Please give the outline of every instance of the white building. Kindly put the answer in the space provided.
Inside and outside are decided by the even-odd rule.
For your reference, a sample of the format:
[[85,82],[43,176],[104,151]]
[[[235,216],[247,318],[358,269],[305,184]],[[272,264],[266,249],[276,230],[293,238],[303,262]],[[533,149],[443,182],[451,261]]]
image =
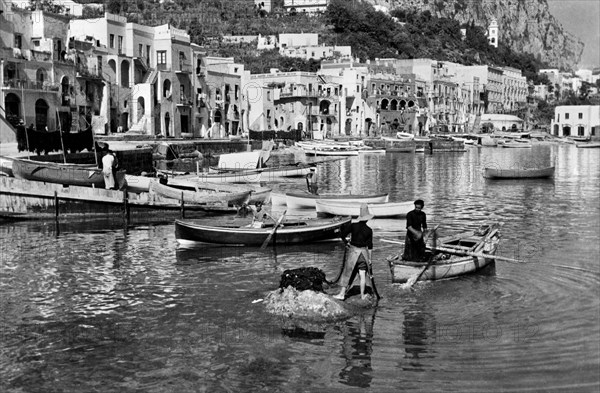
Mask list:
[[318,38],[318,34],[314,33],[305,33],[293,34],[283,33],[279,35],[279,46],[282,48],[288,48],[310,46],[319,46]]
[[301,12],[312,13],[323,12],[326,10],[329,0],[284,0],[284,9],[290,12]]
[[489,44],[497,48],[498,46],[499,31],[498,24],[496,20],[497,19],[492,19],[492,20],[488,28],[487,36]]
[[569,137],[598,137],[600,134],[600,106],[584,105],[577,105],[573,106],[557,106],[555,109],[555,114],[551,124],[552,134],[556,136]]

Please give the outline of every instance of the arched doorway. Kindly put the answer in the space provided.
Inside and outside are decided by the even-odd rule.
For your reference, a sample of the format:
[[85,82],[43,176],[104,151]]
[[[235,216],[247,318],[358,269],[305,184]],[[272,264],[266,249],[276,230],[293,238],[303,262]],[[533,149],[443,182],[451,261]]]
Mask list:
[[347,135],[351,135],[352,129],[352,120],[350,119],[346,119],[345,124],[345,134]]
[[143,97],[138,97],[137,104],[137,111],[136,116],[137,114],[136,121],[138,122],[141,120],[145,113],[145,101]]
[[43,87],[44,82],[47,80],[47,73],[45,69],[41,68],[39,68],[36,72],[36,81],[38,89],[42,89]]
[[554,126],[554,135],[557,136],[559,135],[559,126],[560,125],[556,124]]
[[167,112],[164,117],[165,128],[165,136],[168,137],[170,136],[170,122],[171,122],[170,118],[170,114]]
[[163,93],[162,97],[165,98],[167,98],[171,96],[171,83],[169,79],[165,79],[163,83]]
[[21,118],[21,100],[16,94],[12,93],[8,93],[5,98],[5,102],[6,118],[12,125],[16,126]]
[[381,110],[388,110],[388,106],[389,102],[387,99],[383,99],[381,102]]
[[120,69],[121,73],[120,77],[121,81],[121,86],[124,87],[129,87],[129,73],[130,65],[129,61],[125,60],[123,61],[122,61]]
[[35,126],[37,130],[45,130],[46,126],[48,126],[48,112],[49,106],[46,101],[42,99],[38,99],[35,104]]
[[329,114],[329,110],[330,102],[326,100],[323,100],[319,105],[319,110],[320,114],[327,115]]
[[569,126],[563,126],[563,136],[570,136],[571,134],[571,127]]

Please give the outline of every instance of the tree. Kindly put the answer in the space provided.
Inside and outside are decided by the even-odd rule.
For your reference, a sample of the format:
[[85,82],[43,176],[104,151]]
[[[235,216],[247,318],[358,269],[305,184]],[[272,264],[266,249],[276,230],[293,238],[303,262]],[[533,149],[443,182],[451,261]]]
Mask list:
[[38,10],[57,14],[61,14],[66,11],[66,7],[60,4],[56,4],[51,0],[30,0],[29,9],[33,11]]
[[109,0],[106,4],[106,11],[112,14],[120,14],[121,10],[121,1],[119,0]]

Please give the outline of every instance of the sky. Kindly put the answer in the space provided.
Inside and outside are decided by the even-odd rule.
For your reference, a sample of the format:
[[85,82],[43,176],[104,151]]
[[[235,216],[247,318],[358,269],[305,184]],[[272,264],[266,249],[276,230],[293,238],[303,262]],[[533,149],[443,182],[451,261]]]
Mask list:
[[563,28],[580,38],[585,44],[584,50],[579,65],[582,68],[600,67],[600,0],[547,0],[550,11],[555,18],[562,24]]

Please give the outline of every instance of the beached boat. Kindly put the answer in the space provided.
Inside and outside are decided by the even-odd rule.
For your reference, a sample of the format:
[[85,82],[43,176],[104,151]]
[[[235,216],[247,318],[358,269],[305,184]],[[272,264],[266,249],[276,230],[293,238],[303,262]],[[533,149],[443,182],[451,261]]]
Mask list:
[[[488,225],[484,225],[475,231],[461,234],[443,239],[438,239],[435,248],[445,252],[437,251],[431,263],[418,280],[437,280],[451,278],[475,272],[482,269],[495,261],[494,257],[499,243],[499,224],[495,223]],[[427,265],[429,261],[422,262],[400,260],[397,256],[388,259],[392,276],[392,283],[404,283],[412,277],[413,281],[423,270]],[[431,258],[431,250],[426,257]]]
[[335,143],[331,142],[296,142],[296,146],[297,146],[303,149],[306,155],[325,156],[349,156],[358,155],[358,150],[357,146],[350,145],[350,143],[339,142]]
[[500,145],[505,148],[531,148],[532,144],[530,140],[511,139],[507,139],[504,143]]
[[552,177],[555,171],[555,166],[540,168],[507,169],[485,168],[484,171],[484,177],[491,179],[508,179],[531,178],[547,178]]
[[[175,220],[175,232],[177,241],[181,244],[192,242],[198,242],[218,244],[259,246],[263,244],[273,231],[274,223],[261,228],[254,228],[249,226],[231,225],[216,226],[182,220]],[[340,238],[340,231],[350,225],[352,217],[335,217],[327,220],[300,220],[288,221],[284,219],[272,238],[272,244],[302,244]]]
[[195,175],[185,175],[184,176],[170,177],[167,181],[167,185],[171,187],[183,190],[202,192],[208,191],[213,192],[240,193],[238,192],[252,192],[248,204],[254,204],[258,202],[266,203],[270,200],[270,196],[272,189],[268,187],[261,187],[257,185],[249,184],[217,183],[204,182],[199,180]]
[[358,194],[313,194],[306,192],[302,193],[286,193],[286,203],[288,208],[296,209],[301,208],[315,208],[316,206],[315,200],[333,200],[337,201],[367,203],[384,202],[388,202],[388,193],[366,195]]
[[21,179],[69,185],[104,187],[104,178],[101,169],[89,165],[67,164],[37,161],[21,158],[14,158],[12,164],[12,170],[15,177]]
[[600,148],[600,142],[587,142],[583,143],[576,143],[576,147],[579,148]]
[[[350,202],[330,200],[319,200],[321,199],[315,201],[317,213],[336,215],[340,215],[344,216],[349,215],[355,217],[360,215],[360,210],[361,202]],[[371,213],[376,217],[383,217],[404,216],[414,208],[414,201],[409,201],[407,202],[394,202],[372,203],[367,203],[370,215]]]
[[151,194],[155,194],[164,198],[168,198],[182,201],[186,204],[211,204],[220,203],[226,206],[229,205],[239,205],[250,200],[251,191],[235,192],[223,192],[207,190],[197,191],[182,190],[162,184],[155,180],[150,182],[149,190]]

